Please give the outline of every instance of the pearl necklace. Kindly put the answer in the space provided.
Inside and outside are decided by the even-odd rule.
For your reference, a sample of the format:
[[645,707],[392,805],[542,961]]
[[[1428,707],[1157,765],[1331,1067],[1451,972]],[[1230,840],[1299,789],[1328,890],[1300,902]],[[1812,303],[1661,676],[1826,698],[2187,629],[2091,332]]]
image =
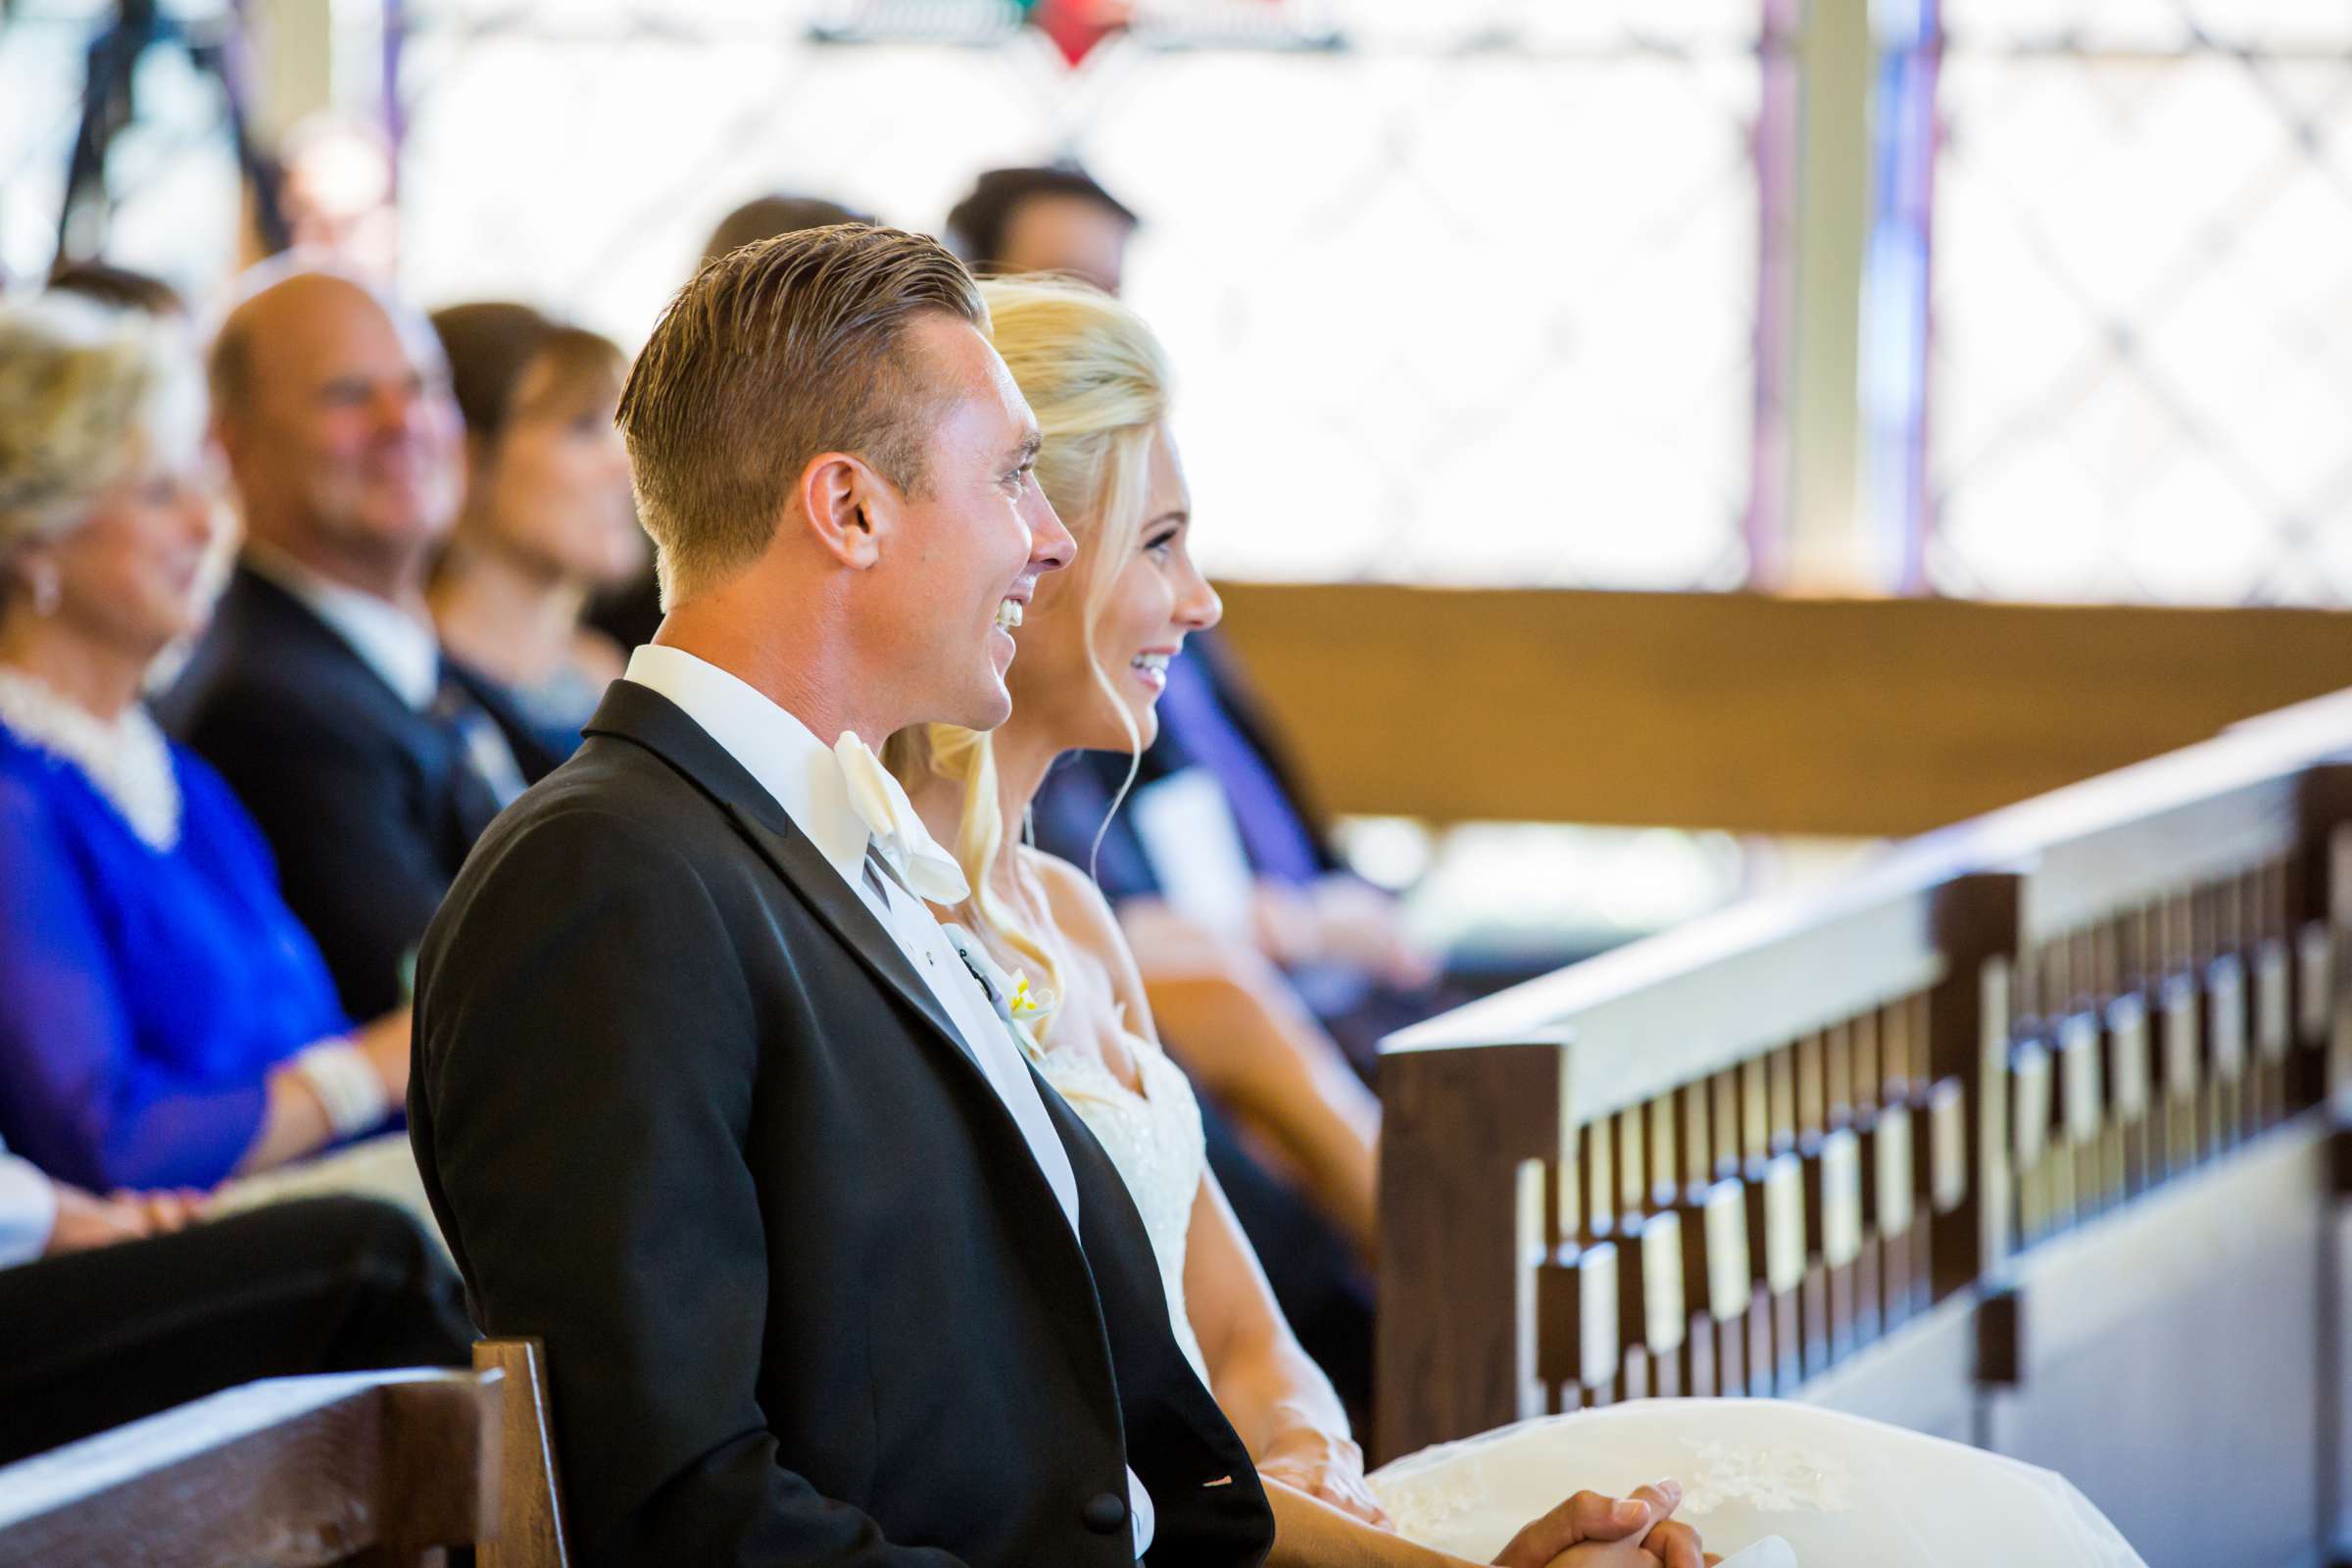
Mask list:
[[161,854],[176,848],[181,826],[182,801],[166,738],[142,706],[135,703],[114,721],[103,720],[25,673],[0,666],[0,724],[34,748],[80,770],[142,841]]

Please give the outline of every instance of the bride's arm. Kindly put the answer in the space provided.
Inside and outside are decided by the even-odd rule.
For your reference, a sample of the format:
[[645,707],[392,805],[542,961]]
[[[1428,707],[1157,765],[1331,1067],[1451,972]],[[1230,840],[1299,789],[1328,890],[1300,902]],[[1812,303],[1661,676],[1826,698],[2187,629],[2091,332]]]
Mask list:
[[1327,1378],[1298,1343],[1273,1297],[1258,1260],[1213,1177],[1204,1173],[1188,1233],[1184,1282],[1187,1309],[1208,1368],[1213,1394],[1268,1481],[1284,1482],[1372,1524],[1387,1522],[1364,1482],[1362,1452],[1351,1437],[1348,1416]]

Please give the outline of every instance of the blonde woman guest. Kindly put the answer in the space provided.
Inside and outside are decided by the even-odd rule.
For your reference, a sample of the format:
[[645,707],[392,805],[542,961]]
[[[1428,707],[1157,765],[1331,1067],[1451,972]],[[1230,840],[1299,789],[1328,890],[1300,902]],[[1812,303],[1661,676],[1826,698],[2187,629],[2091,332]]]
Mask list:
[[[1188,636],[1216,623],[1221,606],[1186,553],[1190,502],[1167,427],[1168,376],[1159,346],[1138,317],[1109,297],[1078,283],[985,281],[993,340],[1040,422],[1039,483],[1079,543],[1079,565],[1041,582],[1015,635],[1019,651],[1006,675],[1013,716],[991,733],[934,725],[894,738],[889,760],[931,836],[954,847],[973,895],[952,911],[972,962],[1006,1001],[1041,1071],[1089,1124],[1125,1178],[1153,1244],[1179,1343],[1256,1459],[1277,1516],[1276,1562],[1449,1562],[1384,1532],[1340,1402],[1281,1319],[1255,1256],[1204,1164],[1200,1118],[1186,1076],[1161,1054],[1136,963],[1099,891],[1077,868],[1019,843],[1020,820],[1054,758],[1074,749],[1138,749],[1152,738],[1165,667]],[[1656,1523],[1641,1544],[1582,1545],[1566,1559],[1698,1565],[1697,1539],[1680,1524]],[[1658,1491],[1617,1506],[1671,1512],[1673,1494]],[[1301,1070],[1288,1090],[1310,1101],[1322,1088]],[[1608,1501],[1582,1495],[1567,1507],[1606,1512]],[[1527,1558],[1534,1528],[1501,1561]]]
[[487,301],[443,309],[430,318],[449,360],[452,387],[466,424],[467,481],[454,534],[426,593],[443,649],[500,684],[557,756],[568,755],[605,688],[623,671],[623,650],[581,620],[592,595],[630,579],[649,556],[649,543],[636,518],[626,449],[613,420],[628,364],[618,347],[596,333],[555,322],[526,305]]
[[280,900],[271,857],[250,818],[213,770],[161,733],[139,701],[149,666],[162,649],[201,625],[200,566],[213,530],[213,478],[204,446],[205,393],[193,350],[176,324],[55,294],[0,304],[0,1140],[60,1181],[100,1191],[130,1187],[208,1188],[230,1174],[277,1166],[391,1121],[407,1088],[409,1020],[405,1009],[356,1032],[342,1011],[317,948]]

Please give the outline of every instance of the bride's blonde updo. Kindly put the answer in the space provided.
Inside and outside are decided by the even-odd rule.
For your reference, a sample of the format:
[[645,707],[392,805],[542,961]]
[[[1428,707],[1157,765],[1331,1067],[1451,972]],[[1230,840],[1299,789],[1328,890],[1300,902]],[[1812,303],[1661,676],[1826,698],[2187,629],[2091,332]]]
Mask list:
[[[1042,490],[1079,545],[1076,561],[1092,673],[1136,745],[1141,743],[1123,701],[1092,650],[1093,629],[1141,529],[1149,499],[1150,456],[1155,430],[1168,414],[1170,398],[1166,359],[1157,338],[1131,308],[1089,285],[1048,277],[989,279],[980,286],[991,319],[991,337],[1039,421],[1043,441],[1035,471]],[[976,922],[1034,965],[1043,983],[1058,993],[1060,967],[1052,934],[1029,929],[993,892],[990,875],[1004,846],[992,743],[987,733],[935,723],[898,735],[885,747],[885,759],[910,792],[926,772],[957,782],[964,794],[954,851],[974,892],[966,909]]]

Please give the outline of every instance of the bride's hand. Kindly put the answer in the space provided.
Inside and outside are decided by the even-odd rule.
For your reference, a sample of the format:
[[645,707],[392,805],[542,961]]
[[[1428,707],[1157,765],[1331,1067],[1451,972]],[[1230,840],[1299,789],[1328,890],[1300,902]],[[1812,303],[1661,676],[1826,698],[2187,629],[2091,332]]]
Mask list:
[[1390,1522],[1366,1483],[1361,1449],[1354,1442],[1303,1426],[1288,1428],[1268,1442],[1257,1466],[1262,1477],[1278,1481],[1377,1527],[1390,1528]]
[[1617,1499],[1583,1491],[1520,1531],[1494,1561],[1498,1568],[1702,1568],[1721,1560],[1702,1551],[1696,1531],[1668,1517],[1681,1500],[1681,1488],[1671,1480],[1637,1489],[1632,1497]]

